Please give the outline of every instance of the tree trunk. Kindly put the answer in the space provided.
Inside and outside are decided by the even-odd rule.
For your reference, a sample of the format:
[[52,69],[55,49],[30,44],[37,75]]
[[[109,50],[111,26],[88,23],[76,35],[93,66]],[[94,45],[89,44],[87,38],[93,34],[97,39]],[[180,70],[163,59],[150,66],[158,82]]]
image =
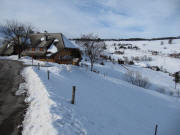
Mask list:
[[93,71],[93,61],[91,59],[91,71]]
[[20,42],[20,37],[18,37],[18,59],[22,58],[21,57],[21,53]]
[[22,58],[21,57],[21,50],[19,44],[18,46],[18,59]]

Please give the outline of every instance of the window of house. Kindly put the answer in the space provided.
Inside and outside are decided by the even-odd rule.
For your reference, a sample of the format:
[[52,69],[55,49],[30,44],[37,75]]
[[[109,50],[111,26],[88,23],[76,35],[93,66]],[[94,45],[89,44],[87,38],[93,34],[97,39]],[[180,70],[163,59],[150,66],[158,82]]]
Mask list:
[[72,57],[67,55],[65,56],[63,56],[62,59],[67,60],[73,59],[72,58]]
[[43,51],[45,49],[41,48],[40,47],[40,51]]
[[64,56],[59,56],[59,59],[62,60],[71,60],[72,58],[72,56],[66,55]]
[[39,51],[39,48],[35,48],[36,51]]

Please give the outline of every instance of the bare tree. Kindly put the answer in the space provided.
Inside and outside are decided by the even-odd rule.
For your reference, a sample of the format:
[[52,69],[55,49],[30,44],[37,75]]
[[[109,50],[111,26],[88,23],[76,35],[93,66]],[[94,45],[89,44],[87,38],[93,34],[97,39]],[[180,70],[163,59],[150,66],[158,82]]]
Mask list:
[[21,56],[21,53],[23,49],[23,48],[27,43],[29,39],[29,34],[33,33],[33,31],[34,27],[30,24],[24,24],[17,21],[11,20],[7,20],[5,24],[0,25],[1,29],[0,28],[0,32],[4,37],[6,41],[13,42],[15,54],[16,53],[18,54],[18,58],[22,57]]
[[98,38],[99,37],[93,34],[88,34],[86,35],[82,35],[81,38],[81,43],[80,43],[83,47],[85,51],[86,56],[89,58],[91,65],[91,71],[93,71],[93,67],[95,62],[98,62],[96,61],[100,58],[99,57],[102,53],[105,47],[105,43]]
[[125,75],[125,80],[133,84],[134,85],[145,88],[149,87],[150,84],[149,83],[148,79],[144,77],[141,77],[143,76],[139,73],[141,72],[135,71],[137,72],[132,71],[128,71]]

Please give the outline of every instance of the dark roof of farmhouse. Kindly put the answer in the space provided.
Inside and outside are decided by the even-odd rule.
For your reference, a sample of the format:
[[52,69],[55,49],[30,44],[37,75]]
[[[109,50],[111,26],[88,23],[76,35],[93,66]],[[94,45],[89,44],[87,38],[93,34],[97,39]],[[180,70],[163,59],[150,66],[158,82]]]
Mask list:
[[61,33],[35,33],[37,34],[33,34],[29,35],[30,40],[31,42],[31,46],[34,47],[46,47],[48,48],[52,43],[55,44],[58,50],[65,48],[78,48],[70,41]]
[[[29,47],[38,48],[44,48],[48,49],[52,44],[54,44],[59,52],[61,49],[68,48],[79,48],[77,47],[61,33],[33,33],[35,34],[30,34],[29,37],[27,48]],[[12,43],[6,42],[0,47],[0,55],[11,55],[14,51],[14,45],[10,44]],[[22,38],[21,40],[23,40]]]

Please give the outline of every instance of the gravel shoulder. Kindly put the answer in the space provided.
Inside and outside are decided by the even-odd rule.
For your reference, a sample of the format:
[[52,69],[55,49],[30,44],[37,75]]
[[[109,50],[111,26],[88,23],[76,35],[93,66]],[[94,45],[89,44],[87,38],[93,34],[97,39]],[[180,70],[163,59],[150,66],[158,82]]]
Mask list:
[[23,82],[25,82],[24,81],[21,75],[21,71],[23,70],[23,63],[18,61],[8,60],[0,60],[0,134],[3,135],[21,135],[22,127],[21,125],[24,117],[25,110],[27,107],[27,106],[24,101],[25,97],[25,95],[17,96],[15,94],[19,87],[19,84]]

